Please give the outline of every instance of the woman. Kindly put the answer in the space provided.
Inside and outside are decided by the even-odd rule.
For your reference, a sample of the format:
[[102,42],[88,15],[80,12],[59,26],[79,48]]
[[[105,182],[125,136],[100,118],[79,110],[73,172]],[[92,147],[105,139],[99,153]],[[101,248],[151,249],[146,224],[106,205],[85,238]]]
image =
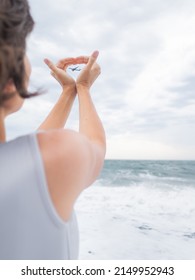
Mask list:
[[[104,160],[106,147],[104,130],[90,96],[90,88],[100,73],[100,68],[96,62],[98,55],[97,50],[89,57],[84,56],[62,59],[56,66],[46,58],[45,62],[51,70],[52,74],[62,86],[62,92],[58,101],[46,119],[41,125],[38,132],[23,136],[10,141],[6,142],[5,117],[19,110],[22,106],[25,98],[39,94],[36,93],[29,95],[27,89],[30,73],[30,64],[25,53],[26,43],[26,38],[33,28],[34,23],[30,13],[27,0],[0,0],[0,7],[0,259],[78,259],[78,232],[77,223],[74,211],[74,204],[80,193],[95,181],[101,170]],[[63,129],[77,93],[79,101],[79,132]],[[66,68],[72,64],[82,64],[86,64],[75,82],[66,72]]]

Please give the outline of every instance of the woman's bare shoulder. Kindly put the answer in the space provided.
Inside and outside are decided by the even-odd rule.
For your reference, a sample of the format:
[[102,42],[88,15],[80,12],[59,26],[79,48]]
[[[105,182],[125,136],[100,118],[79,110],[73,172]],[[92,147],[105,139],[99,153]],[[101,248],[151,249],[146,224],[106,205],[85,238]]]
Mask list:
[[79,133],[72,130],[64,129],[60,129],[56,130],[52,130],[44,132],[37,133],[37,137],[40,149],[43,156],[46,161],[49,160],[61,160],[66,161],[67,159],[70,163],[74,160],[79,160],[80,155],[81,156],[89,150],[90,150],[91,143],[90,142],[86,137]]
[[65,129],[57,129],[55,130],[39,131],[37,134],[38,141],[39,143],[42,147],[43,148],[48,145],[56,145],[56,143],[59,144],[63,144],[65,140],[67,142],[70,140],[74,140],[72,139],[78,137],[78,133],[74,132],[76,131]]
[[92,157],[93,159],[90,143],[85,137],[78,133],[70,130],[63,130],[56,130],[38,133],[37,137],[41,155],[43,160],[48,187],[51,197],[58,213],[65,220],[69,218],[75,201],[84,188],[88,186],[91,179],[90,171],[93,165],[92,162]]

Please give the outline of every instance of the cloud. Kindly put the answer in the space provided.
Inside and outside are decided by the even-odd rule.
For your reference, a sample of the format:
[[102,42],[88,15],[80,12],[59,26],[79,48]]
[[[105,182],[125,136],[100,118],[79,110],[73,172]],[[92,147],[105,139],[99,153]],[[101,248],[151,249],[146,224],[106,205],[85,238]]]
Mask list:
[[156,159],[165,160],[173,159],[178,160],[186,158],[194,160],[194,155],[191,154],[191,147],[184,147],[180,145],[176,146],[174,144],[166,143],[166,141],[159,140],[152,138],[148,138],[147,135],[142,135],[132,134],[131,136],[119,135],[109,138],[108,142],[107,157],[111,159],[119,158],[122,159],[137,159],[148,160],[148,159],[152,160]]
[[[82,1],[54,0],[29,0],[36,24],[35,29],[28,42],[28,54],[32,62],[33,70],[31,82],[32,88],[43,87],[48,91],[47,95],[39,98],[26,105],[16,118],[7,121],[9,130],[13,136],[17,124],[21,128],[20,132],[28,130],[24,120],[27,118],[33,130],[33,124],[31,120],[35,120],[37,125],[47,114],[57,99],[61,90],[55,80],[51,79],[49,71],[43,62],[43,58],[48,57],[55,62],[62,57],[84,54],[89,55],[95,48],[100,50],[99,62],[103,72],[92,89],[93,99],[105,127],[108,141],[108,152],[107,157],[127,158],[195,158],[195,150],[192,143],[195,139],[195,102],[194,87],[195,65],[195,41],[194,32],[195,20],[194,16],[195,8],[195,2],[191,0],[182,1],[140,0],[110,0],[104,1],[86,0]],[[78,124],[78,103],[76,102],[69,120],[68,126],[76,128]]]

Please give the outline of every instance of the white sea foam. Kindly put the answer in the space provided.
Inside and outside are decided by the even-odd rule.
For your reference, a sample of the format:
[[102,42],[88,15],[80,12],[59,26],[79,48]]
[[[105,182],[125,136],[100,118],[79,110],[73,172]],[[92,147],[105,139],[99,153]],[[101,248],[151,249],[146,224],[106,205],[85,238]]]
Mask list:
[[80,231],[80,259],[195,259],[195,188],[185,188],[171,189],[169,190],[141,185],[130,187],[92,187],[84,191],[78,200],[76,205],[76,209]]

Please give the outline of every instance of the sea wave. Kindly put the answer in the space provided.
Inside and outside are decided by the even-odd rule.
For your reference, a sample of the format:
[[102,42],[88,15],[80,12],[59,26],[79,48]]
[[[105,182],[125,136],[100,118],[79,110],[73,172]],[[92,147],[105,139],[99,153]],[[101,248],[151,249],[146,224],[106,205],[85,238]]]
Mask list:
[[148,186],[153,186],[167,188],[188,187],[195,188],[195,162],[181,161],[106,161],[105,165],[100,176],[96,182],[97,186],[122,187],[120,186],[131,187],[137,185],[144,184]]
[[86,190],[79,199],[77,206],[78,218],[80,224],[81,236],[81,258],[88,259],[195,259],[195,227],[194,223],[195,209],[195,189],[189,188],[184,188],[170,189],[166,191],[162,188],[149,188],[145,185],[140,185],[129,188],[125,187],[116,187],[110,188],[109,186],[99,187],[92,187]]

